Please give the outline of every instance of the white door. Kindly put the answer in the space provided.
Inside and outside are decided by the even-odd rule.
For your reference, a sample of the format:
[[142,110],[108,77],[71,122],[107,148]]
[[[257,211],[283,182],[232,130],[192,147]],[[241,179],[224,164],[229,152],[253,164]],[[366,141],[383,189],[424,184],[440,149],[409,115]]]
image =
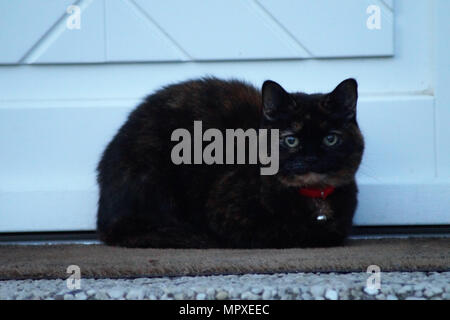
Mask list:
[[95,178],[95,166],[104,147],[140,99],[162,85],[208,74],[226,78],[242,78],[260,86],[265,79],[273,79],[292,91],[328,91],[346,77],[355,77],[360,84],[359,120],[368,145],[358,179],[360,186],[360,205],[354,221],[358,225],[415,225],[450,224],[450,94],[449,41],[450,24],[444,14],[450,10],[450,3],[445,0],[427,1],[389,0],[232,0],[228,1],[174,0],[80,0],[22,0],[0,2],[0,200],[0,232],[91,230],[95,228],[97,192]]

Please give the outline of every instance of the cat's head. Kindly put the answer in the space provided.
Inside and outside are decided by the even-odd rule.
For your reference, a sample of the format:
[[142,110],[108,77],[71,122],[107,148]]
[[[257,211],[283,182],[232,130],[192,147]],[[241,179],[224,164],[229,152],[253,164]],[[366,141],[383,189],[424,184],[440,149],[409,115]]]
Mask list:
[[277,177],[284,185],[294,187],[317,186],[337,186],[344,185],[352,181],[361,161],[364,148],[364,141],[356,120],[357,90],[357,82],[353,79],[347,79],[338,85],[331,93],[323,94],[287,93],[278,83],[271,81],[266,81],[262,86],[263,107],[262,128],[279,129],[280,139],[279,155],[280,165]]

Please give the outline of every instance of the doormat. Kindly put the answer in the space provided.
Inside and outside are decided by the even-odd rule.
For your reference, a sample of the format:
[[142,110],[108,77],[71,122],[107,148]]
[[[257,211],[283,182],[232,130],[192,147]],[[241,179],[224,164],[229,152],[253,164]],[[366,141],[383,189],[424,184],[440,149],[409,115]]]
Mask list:
[[450,271],[450,238],[416,238],[400,239],[360,239],[350,240],[343,246],[328,248],[252,249],[136,249],[113,247],[102,245],[81,245],[77,244],[57,245],[0,245],[0,279],[52,279],[69,277],[67,270],[70,265],[79,266],[82,278],[128,278],[174,276],[185,276],[262,273],[319,272],[365,272],[370,265],[378,265],[382,271],[435,271],[439,272]]

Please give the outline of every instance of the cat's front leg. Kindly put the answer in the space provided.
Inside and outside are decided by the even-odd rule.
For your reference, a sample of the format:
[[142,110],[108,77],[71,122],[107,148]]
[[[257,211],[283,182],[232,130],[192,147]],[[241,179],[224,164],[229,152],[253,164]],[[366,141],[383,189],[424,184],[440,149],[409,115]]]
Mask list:
[[232,171],[221,178],[215,183],[211,189],[205,209],[205,215],[209,229],[219,240],[223,247],[246,248],[256,248],[273,247],[274,230],[276,230],[274,223],[269,221],[272,214],[261,206],[260,195],[260,185],[258,179],[242,171]]

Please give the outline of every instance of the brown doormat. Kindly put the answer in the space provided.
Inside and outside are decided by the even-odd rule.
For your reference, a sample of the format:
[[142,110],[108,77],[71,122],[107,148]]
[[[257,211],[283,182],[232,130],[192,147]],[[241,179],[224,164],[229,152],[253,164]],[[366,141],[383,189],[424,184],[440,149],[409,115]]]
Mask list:
[[296,249],[254,249],[250,250],[220,249],[132,249],[112,247],[101,245],[35,245],[31,246],[15,245],[0,245],[0,279],[53,278],[68,278],[66,271],[69,265],[79,265],[83,278],[115,278],[231,274],[257,273],[312,272],[365,272],[370,265],[378,265],[382,271],[450,271],[450,238],[413,238],[409,239],[386,239],[350,240],[345,246],[330,248]]

